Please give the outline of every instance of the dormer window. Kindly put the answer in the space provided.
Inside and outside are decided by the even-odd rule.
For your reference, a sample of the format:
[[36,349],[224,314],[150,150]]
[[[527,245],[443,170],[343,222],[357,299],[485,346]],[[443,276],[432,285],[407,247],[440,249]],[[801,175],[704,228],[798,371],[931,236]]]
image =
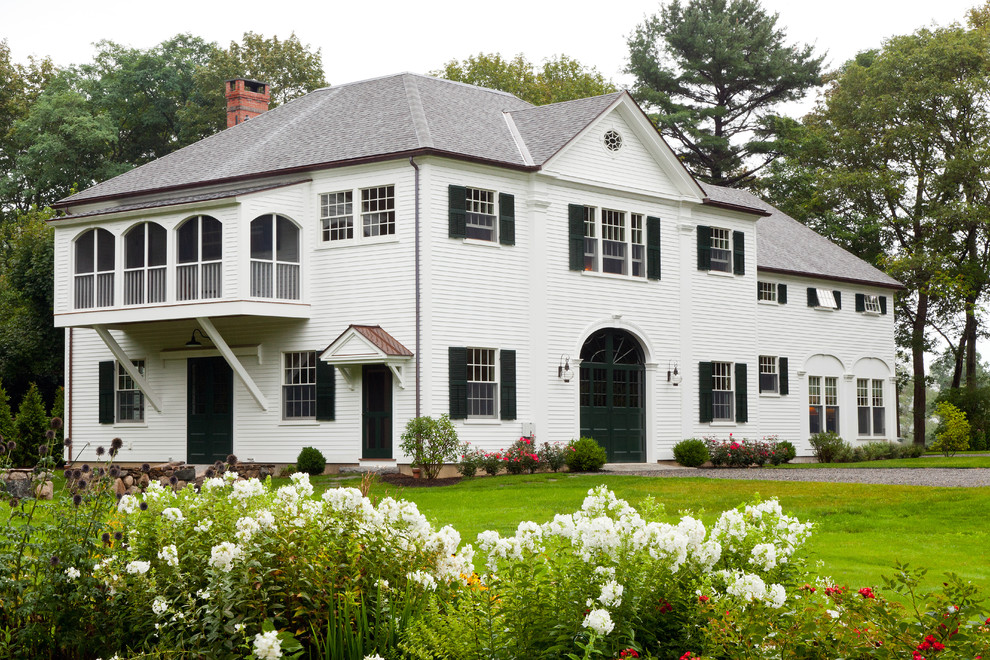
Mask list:
[[299,228],[286,217],[274,214],[267,214],[254,219],[251,224],[251,296],[256,297],[296,300],[300,298],[300,262]]
[[75,264],[74,303],[75,309],[84,309],[96,307],[108,307],[114,305],[115,237],[107,230],[100,228],[87,230],[76,239],[74,250]]

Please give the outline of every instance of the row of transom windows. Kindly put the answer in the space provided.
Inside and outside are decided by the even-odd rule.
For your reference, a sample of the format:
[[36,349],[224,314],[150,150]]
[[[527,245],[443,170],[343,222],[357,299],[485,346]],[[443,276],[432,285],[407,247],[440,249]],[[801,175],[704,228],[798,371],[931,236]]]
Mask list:
[[[150,221],[138,223],[122,235],[123,263],[123,305],[140,305],[166,302],[168,298],[169,254],[175,254],[174,299],[179,302],[222,298],[223,224],[209,215],[198,215],[184,221],[171,234],[158,223]],[[297,300],[301,297],[300,280],[300,228],[287,217],[276,214],[265,214],[254,219],[250,226],[250,293],[252,297]],[[74,240],[74,309],[109,307],[115,305],[118,249],[117,237],[103,227],[85,230]]]

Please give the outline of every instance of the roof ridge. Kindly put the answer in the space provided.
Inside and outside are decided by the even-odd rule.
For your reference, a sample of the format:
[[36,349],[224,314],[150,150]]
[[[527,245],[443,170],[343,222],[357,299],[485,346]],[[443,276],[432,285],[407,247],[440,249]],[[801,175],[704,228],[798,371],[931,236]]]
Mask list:
[[411,116],[413,127],[420,147],[427,148],[432,148],[434,144],[420,94],[416,79],[408,76],[403,76],[403,83]]

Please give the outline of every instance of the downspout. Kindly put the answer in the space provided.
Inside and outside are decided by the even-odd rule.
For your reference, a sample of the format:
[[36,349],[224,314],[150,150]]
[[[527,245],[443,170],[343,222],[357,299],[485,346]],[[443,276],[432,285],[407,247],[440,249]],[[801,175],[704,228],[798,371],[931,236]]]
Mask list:
[[[73,332],[74,328],[70,327],[69,330],[68,365],[66,380],[67,399],[63,415],[68,417],[68,424],[64,425],[65,431],[63,436],[71,441],[72,437],[72,424],[74,418],[72,404],[73,382]],[[73,452],[71,443],[68,448],[68,462],[71,463],[73,459]],[[63,422],[67,421],[63,419]]]
[[410,155],[409,162],[415,171],[415,198],[414,220],[415,243],[414,265],[415,279],[415,405],[415,417],[421,417],[421,385],[420,381],[421,369],[421,310],[420,257],[420,169]]

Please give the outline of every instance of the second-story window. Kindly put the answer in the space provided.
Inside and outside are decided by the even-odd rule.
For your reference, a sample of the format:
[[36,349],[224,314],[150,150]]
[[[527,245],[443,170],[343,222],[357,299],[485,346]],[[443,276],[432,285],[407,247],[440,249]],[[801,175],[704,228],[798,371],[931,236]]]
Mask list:
[[589,271],[640,277],[646,277],[646,266],[644,232],[644,216],[640,214],[629,214],[624,211],[604,208],[584,207],[584,270]]
[[267,214],[254,219],[251,224],[251,296],[256,297],[296,300],[300,299],[300,258],[299,229],[292,221],[283,216],[275,214]]
[[75,254],[74,308],[83,309],[97,307],[108,307],[114,305],[115,236],[106,230],[99,227],[85,232],[76,239],[74,249]]
[[730,230],[716,227],[711,227],[711,270],[726,272],[732,272],[732,255],[731,234]]
[[145,222],[135,226],[124,235],[124,305],[133,305],[165,302],[166,295],[167,231],[160,225],[153,222]]
[[177,229],[177,242],[176,297],[178,301],[218,298],[222,296],[222,225],[218,220],[210,216],[192,216]]
[[394,186],[389,185],[365,189],[361,189],[361,209],[363,237],[371,237],[389,235],[395,235],[395,199]]
[[466,188],[466,207],[465,230],[466,238],[490,241],[496,241],[496,223],[495,192],[471,188]]

